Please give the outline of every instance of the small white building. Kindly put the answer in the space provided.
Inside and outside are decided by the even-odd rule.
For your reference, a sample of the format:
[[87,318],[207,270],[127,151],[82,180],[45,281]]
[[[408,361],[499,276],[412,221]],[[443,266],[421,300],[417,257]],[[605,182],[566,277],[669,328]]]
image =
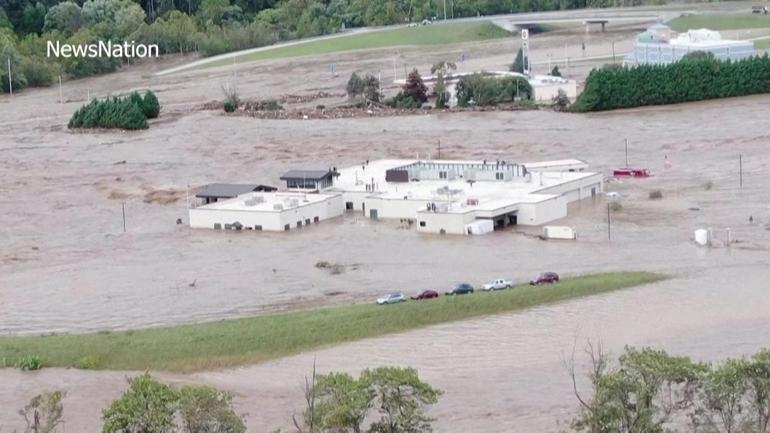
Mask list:
[[286,231],[317,223],[323,220],[343,215],[344,209],[342,194],[327,194],[292,192],[249,192],[232,199],[223,200],[189,209],[189,219],[191,228],[202,228],[231,230]]
[[[190,209],[190,225],[194,228],[283,231],[299,228],[341,215],[358,212],[371,219],[398,219],[414,221],[419,232],[449,234],[481,234],[512,225],[541,225],[567,216],[567,205],[574,201],[602,194],[603,180],[602,174],[585,171],[587,163],[574,159],[534,163],[517,163],[506,161],[414,160],[378,160],[330,172],[328,187],[320,188],[320,192],[252,192]],[[319,185],[313,180],[312,190]]]

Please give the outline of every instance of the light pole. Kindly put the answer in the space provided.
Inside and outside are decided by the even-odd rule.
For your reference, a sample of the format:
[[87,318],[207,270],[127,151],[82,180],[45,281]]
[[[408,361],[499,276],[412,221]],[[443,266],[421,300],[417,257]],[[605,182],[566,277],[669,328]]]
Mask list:
[[7,60],[8,70],[9,91],[9,93],[11,96],[13,95],[12,80],[11,63],[10,56]]

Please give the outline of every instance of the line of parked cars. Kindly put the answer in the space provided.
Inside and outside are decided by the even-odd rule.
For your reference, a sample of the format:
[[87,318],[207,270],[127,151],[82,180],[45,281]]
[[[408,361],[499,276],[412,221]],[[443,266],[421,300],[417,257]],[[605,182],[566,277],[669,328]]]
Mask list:
[[[510,289],[514,285],[512,280],[500,278],[480,286],[480,290],[490,292],[500,290]],[[381,305],[396,304],[409,300],[403,292],[392,292],[377,298],[376,303]],[[537,285],[559,283],[559,275],[555,272],[543,272],[528,282],[531,285]],[[444,295],[451,296],[469,294],[474,293],[474,286],[468,283],[459,283],[449,288]],[[413,300],[421,300],[434,299],[440,296],[438,291],[431,289],[425,289],[410,298]]]

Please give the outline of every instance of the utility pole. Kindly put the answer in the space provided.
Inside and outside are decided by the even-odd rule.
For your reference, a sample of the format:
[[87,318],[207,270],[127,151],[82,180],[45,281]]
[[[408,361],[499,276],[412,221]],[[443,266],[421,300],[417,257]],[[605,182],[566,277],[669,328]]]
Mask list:
[[62,83],[62,78],[60,74],[59,77],[59,86],[60,100],[60,104],[63,104],[63,100]]
[[123,226],[123,231],[125,234],[126,230],[126,226],[125,207],[125,202],[122,202],[122,208]]
[[441,153],[440,155],[441,150],[441,146],[440,139],[438,141],[438,158],[440,161],[441,157]]
[[11,63],[10,56],[7,60],[8,69],[9,93],[11,96],[13,95],[12,80]]
[[607,215],[608,223],[607,227],[608,233],[608,240],[611,241],[611,205],[609,202],[607,205]]
[[743,184],[742,164],[742,154],[739,154],[739,174],[740,188],[742,188]]
[[625,167],[627,168],[629,167],[628,158],[628,139],[625,139]]
[[444,11],[444,19],[446,22],[447,18],[447,13],[446,4],[446,0],[443,1]]
[[613,66],[616,62],[615,49],[615,45],[613,40],[612,43],[612,50]]

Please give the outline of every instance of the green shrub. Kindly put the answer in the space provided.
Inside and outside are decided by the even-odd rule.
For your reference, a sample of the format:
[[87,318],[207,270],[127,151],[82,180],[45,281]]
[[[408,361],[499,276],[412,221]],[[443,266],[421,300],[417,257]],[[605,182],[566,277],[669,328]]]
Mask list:
[[421,102],[407,95],[400,91],[397,95],[387,101],[387,105],[388,105],[394,108],[405,109],[412,109],[419,108],[423,105]]
[[237,105],[233,102],[228,100],[224,102],[223,107],[225,112],[230,113],[235,112],[237,108]]
[[669,65],[642,65],[634,67],[606,67],[592,70],[588,75],[584,91],[578,98],[575,105],[577,111],[588,112],[651,105],[659,105],[762,93],[770,93],[770,59],[767,54],[738,61],[719,61],[710,56],[699,54]]
[[78,359],[75,363],[75,368],[79,369],[88,370],[92,370],[98,368],[98,360],[95,356],[87,355]]
[[36,355],[29,355],[21,358],[16,363],[15,367],[20,369],[24,371],[29,371],[42,369],[43,365],[42,361],[40,357]]
[[619,212],[623,210],[623,207],[621,203],[619,202],[614,201],[609,204],[609,207],[612,212]]
[[526,79],[518,76],[494,77],[480,73],[462,77],[459,81],[456,87],[458,105],[464,107],[472,105],[483,106],[495,105],[499,103],[512,102],[516,100],[527,100],[531,98],[532,88]]
[[154,119],[158,117],[160,112],[161,107],[159,101],[157,97],[152,91],[148,90],[145,94],[143,100],[143,109],[144,113],[148,119]]
[[123,129],[131,130],[144,129],[148,128],[147,118],[143,109],[144,105],[143,98],[135,92],[130,95],[122,98],[116,97],[110,99],[100,100],[95,99],[82,107],[75,112],[68,123],[68,127],[72,129],[77,128],[90,128]]

